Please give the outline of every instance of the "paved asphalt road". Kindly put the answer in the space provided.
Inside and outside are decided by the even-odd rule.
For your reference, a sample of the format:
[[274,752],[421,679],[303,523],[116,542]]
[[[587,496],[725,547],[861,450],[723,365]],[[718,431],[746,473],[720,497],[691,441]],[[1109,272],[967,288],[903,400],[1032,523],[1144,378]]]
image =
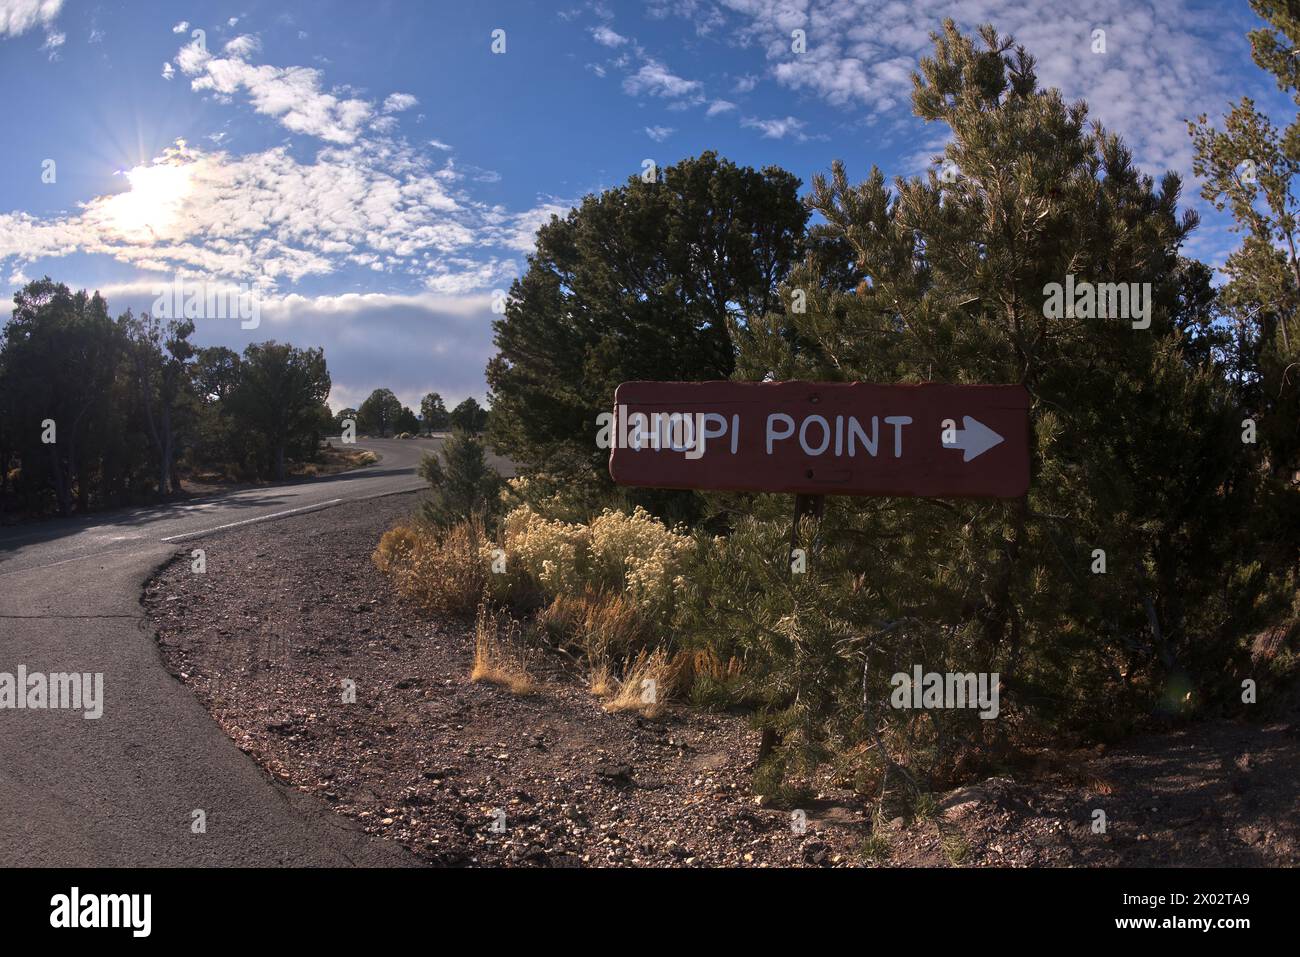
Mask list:
[[[415,861],[395,845],[366,835],[313,798],[274,783],[228,739],[188,690],[166,672],[139,601],[143,583],[162,562],[228,527],[422,487],[414,469],[421,454],[437,445],[438,440],[364,440],[356,443],[383,456],[378,464],[332,477],[229,493],[185,503],[118,511],[0,531],[0,673],[103,672],[103,716],[89,721],[81,711],[0,708],[0,866],[272,866],[403,865]],[[207,834],[191,833],[192,811],[206,811]]]

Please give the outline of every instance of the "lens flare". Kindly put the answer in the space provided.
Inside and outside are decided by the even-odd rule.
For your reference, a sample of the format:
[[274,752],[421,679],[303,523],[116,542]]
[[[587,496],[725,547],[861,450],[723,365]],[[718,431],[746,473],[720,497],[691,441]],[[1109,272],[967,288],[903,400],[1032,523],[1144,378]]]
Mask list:
[[147,166],[139,166],[123,172],[130,186],[129,191],[106,198],[101,205],[102,220],[108,228],[125,238],[162,238],[168,235],[179,219],[184,204],[192,189],[192,169],[190,165],[161,163]]

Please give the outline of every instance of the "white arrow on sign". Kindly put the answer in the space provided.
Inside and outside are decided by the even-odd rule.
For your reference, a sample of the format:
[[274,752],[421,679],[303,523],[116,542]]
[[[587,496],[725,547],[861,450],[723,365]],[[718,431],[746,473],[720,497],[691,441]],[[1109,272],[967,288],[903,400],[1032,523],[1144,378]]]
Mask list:
[[954,442],[942,442],[945,448],[958,449],[963,450],[963,462],[968,462],[1004,441],[1004,437],[970,416],[963,416],[962,421],[964,428],[960,430],[955,430]]

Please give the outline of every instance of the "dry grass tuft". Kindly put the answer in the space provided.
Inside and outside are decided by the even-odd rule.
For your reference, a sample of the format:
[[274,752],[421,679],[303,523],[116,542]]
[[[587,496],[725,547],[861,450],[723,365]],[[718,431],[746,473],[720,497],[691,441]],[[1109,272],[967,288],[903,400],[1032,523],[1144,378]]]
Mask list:
[[697,679],[702,678],[721,684],[734,681],[741,676],[743,669],[742,661],[735,657],[730,657],[725,664],[715,650],[711,649],[683,650],[676,655],[673,660],[674,671],[682,684],[688,686],[694,683]]
[[589,690],[594,696],[602,698],[610,697],[616,691],[617,685],[608,661],[602,660],[592,664],[590,675]]
[[515,622],[510,620],[503,637],[501,616],[481,604],[478,609],[475,628],[475,654],[470,681],[491,683],[505,688],[517,695],[532,694],[536,689],[536,684],[528,671],[524,654],[517,635]]
[[581,645],[581,636],[584,626],[588,597],[561,594],[554,597],[551,602],[537,614],[537,623],[547,634],[561,642],[576,642]]
[[472,615],[483,598],[487,573],[480,554],[485,532],[481,522],[475,520],[458,524],[442,532],[426,525],[400,525],[385,533],[372,557],[377,568],[391,579],[400,594],[429,612],[467,618]]
[[675,670],[664,648],[657,648],[650,652],[642,650],[627,665],[616,695],[603,706],[608,712],[635,711],[646,717],[653,717],[660,713],[672,692],[675,678]]
[[581,595],[558,594],[538,616],[538,624],[554,638],[577,645],[591,662],[627,656],[645,644],[647,630],[644,618],[634,601],[624,594],[597,593],[589,590]]

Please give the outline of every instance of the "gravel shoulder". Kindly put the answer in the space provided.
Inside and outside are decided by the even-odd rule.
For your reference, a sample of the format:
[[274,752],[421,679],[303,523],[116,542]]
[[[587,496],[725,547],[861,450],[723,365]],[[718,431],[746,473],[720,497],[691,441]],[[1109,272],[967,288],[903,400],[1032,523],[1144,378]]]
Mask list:
[[[1212,723],[1132,742],[1119,749],[1058,754],[1033,774],[990,780],[945,796],[932,818],[893,823],[867,857],[868,808],[850,793],[829,787],[805,808],[802,831],[789,811],[759,805],[748,788],[759,739],[743,717],[670,707],[656,719],[606,713],[559,656],[539,657],[533,669],[541,687],[528,697],[470,680],[473,638],[465,623],[429,620],[399,600],[369,559],[381,533],[414,510],[418,495],[402,494],[238,529],[190,544],[146,586],[143,599],[168,669],[190,688],[233,742],[274,777],[436,865],[535,866],[948,866],[1296,864],[1300,838],[1300,741],[1295,723],[1259,727]],[[1107,834],[1094,834],[1091,824],[1096,807],[1107,811]],[[192,547],[205,549],[206,573],[191,571]],[[355,703],[344,703],[344,682],[355,685]]]

